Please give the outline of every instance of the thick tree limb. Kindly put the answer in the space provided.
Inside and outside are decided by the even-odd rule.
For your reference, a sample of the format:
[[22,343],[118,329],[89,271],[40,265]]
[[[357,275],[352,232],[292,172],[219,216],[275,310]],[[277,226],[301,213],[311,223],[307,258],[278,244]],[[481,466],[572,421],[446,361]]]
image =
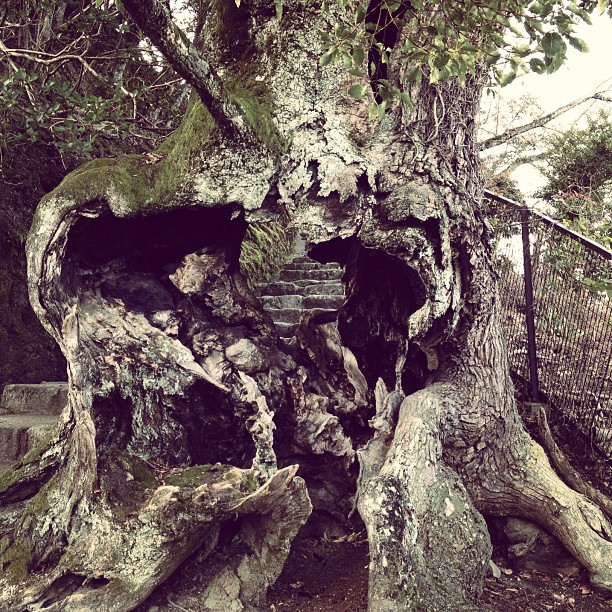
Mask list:
[[503,133],[484,140],[478,144],[481,151],[503,144],[524,133],[543,126],[570,110],[590,100],[596,100],[610,102],[612,98],[605,96],[603,92],[599,92],[578,99],[560,107],[559,108],[528,123],[508,130]]
[[246,131],[246,127],[239,108],[227,99],[222,81],[213,69],[202,57],[174,22],[166,4],[158,0],[124,0],[124,6],[145,35],[156,45],[176,71],[194,88],[221,130],[228,135]]

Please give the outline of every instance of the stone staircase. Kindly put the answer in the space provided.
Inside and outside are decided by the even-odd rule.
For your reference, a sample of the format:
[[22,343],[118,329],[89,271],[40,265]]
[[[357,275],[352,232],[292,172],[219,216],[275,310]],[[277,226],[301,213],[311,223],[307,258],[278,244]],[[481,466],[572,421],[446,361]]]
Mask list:
[[322,264],[302,255],[298,255],[282,269],[277,279],[270,283],[259,286],[259,296],[266,311],[271,315],[281,338],[288,339],[294,336],[301,316],[306,310],[315,309],[325,312],[335,312],[341,307],[344,299],[343,286],[341,282],[342,268],[337,264]]
[[59,415],[67,403],[68,383],[60,382],[48,382],[37,384],[18,384],[6,385],[0,399],[0,475],[41,440],[57,422]]

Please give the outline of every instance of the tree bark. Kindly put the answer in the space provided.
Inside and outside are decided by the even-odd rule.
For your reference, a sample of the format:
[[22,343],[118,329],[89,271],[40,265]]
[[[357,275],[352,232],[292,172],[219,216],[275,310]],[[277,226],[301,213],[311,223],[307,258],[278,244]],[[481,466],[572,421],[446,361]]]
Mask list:
[[[211,562],[202,579],[202,608],[253,609],[264,602],[266,589],[279,574],[293,538],[311,511],[348,529],[353,495],[370,540],[370,610],[475,609],[491,550],[483,515],[525,517],[548,529],[588,569],[595,584],[612,590],[610,524],[586,498],[570,490],[555,476],[542,451],[525,433],[516,409],[499,318],[490,246],[479,212],[481,189],[473,130],[482,79],[410,86],[413,107],[396,108],[379,123],[368,119],[368,100],[354,101],[345,92],[356,79],[342,66],[318,66],[319,33],[343,15],[319,12],[318,3],[284,2],[282,22],[265,2],[251,2],[228,21],[225,3],[210,3],[200,42],[237,99],[261,143],[218,141],[208,113],[197,101],[152,165],[144,157],[96,162],[73,174],[41,203],[28,240],[30,295],[35,311],[60,345],[69,363],[70,401],[54,437],[0,483],[0,504],[7,515],[22,510],[0,545],[1,563],[21,585],[5,590],[6,607],[19,600],[57,610],[101,605],[110,610],[131,610],[197,549]],[[288,218],[307,241],[313,258],[343,263],[346,299],[335,325],[304,316],[295,344],[285,345],[239,270],[240,245],[249,222]],[[392,62],[389,74],[399,80],[402,70]]]

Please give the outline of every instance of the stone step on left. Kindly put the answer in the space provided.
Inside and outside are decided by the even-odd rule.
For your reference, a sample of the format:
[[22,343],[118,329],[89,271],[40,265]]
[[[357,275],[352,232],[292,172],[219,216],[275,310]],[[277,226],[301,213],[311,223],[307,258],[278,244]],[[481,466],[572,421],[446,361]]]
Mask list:
[[45,437],[50,430],[56,425],[59,415],[67,403],[68,391],[68,385],[64,382],[34,384],[15,384],[5,386],[0,401],[0,473],[5,471]]
[[52,415],[59,415],[68,402],[68,384],[64,382],[44,382],[37,384],[10,384],[5,386],[0,401],[0,413],[6,413],[21,414],[30,413]]

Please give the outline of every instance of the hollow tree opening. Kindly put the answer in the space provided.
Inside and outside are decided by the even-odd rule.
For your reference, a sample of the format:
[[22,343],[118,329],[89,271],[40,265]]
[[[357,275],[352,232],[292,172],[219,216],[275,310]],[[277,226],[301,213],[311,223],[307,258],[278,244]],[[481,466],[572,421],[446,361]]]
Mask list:
[[240,276],[238,261],[241,243],[247,226],[243,218],[229,206],[213,210],[183,209],[142,218],[120,219],[108,214],[94,219],[80,218],[69,236],[64,277],[89,315],[81,321],[81,333],[92,359],[114,370],[111,384],[94,395],[91,412],[96,431],[96,440],[103,456],[124,451],[143,459],[160,461],[167,465],[189,465],[221,462],[243,467],[249,466],[255,452],[252,440],[244,423],[248,415],[236,410],[228,393],[205,380],[198,381],[181,390],[174,388],[172,382],[159,386],[156,370],[168,357],[169,347],[182,348],[186,358],[195,355],[195,363],[207,371],[212,369],[226,347],[240,340],[257,319],[238,307],[227,322],[223,312],[231,310],[226,296],[248,296]]

